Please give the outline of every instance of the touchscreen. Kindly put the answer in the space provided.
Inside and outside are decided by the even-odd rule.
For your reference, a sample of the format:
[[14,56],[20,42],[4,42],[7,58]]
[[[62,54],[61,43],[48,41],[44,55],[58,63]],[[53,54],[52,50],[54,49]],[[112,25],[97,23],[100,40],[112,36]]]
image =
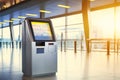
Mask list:
[[52,40],[52,35],[50,27],[50,24],[47,22],[34,22],[32,21],[31,23],[32,27],[35,40]]

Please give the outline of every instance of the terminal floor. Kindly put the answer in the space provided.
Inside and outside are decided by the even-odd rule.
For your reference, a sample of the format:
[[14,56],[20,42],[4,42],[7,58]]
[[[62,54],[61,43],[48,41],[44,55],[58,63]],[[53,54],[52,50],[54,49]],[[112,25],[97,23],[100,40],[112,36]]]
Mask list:
[[84,52],[79,52],[75,54],[73,51],[74,50],[69,50],[65,53],[66,52],[62,52],[58,51],[58,73],[57,71],[56,75],[51,76],[37,77],[24,77],[22,71],[21,72],[22,65],[21,60],[22,56],[21,53],[21,49],[13,48],[15,49],[7,48],[1,48],[0,53],[0,80],[120,80],[120,54],[112,53],[111,52],[109,56],[106,55],[106,52],[93,52],[88,55]]

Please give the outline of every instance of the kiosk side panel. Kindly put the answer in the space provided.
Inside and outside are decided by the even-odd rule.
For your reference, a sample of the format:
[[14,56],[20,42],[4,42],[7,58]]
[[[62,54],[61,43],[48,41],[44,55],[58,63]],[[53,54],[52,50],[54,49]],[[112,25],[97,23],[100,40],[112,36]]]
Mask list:
[[22,69],[25,76],[29,76],[32,75],[31,64],[32,59],[31,61],[32,58],[31,56],[32,56],[31,50],[32,50],[31,46],[31,42],[32,42],[29,28],[28,22],[25,20],[23,26],[24,24],[23,29],[22,41],[23,39],[22,44],[22,67],[23,65]]

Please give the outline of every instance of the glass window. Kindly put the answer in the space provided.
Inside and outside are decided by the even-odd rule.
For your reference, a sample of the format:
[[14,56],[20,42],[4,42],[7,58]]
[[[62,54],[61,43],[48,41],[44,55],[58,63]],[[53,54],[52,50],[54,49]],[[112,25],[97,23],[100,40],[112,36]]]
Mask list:
[[[91,16],[92,16],[91,18],[92,26],[90,26],[90,38],[102,38],[104,39],[109,38],[114,39],[115,37],[119,39],[120,37],[120,19],[119,21],[120,17],[120,7],[111,7],[113,8],[109,8],[101,10],[91,12]],[[100,45],[98,42],[97,44],[93,44],[94,46],[94,48],[100,48],[101,46],[101,49],[105,49],[106,47],[106,42],[104,45],[100,43]],[[116,44],[113,43],[109,44],[112,45],[111,48],[112,49],[114,49],[114,45]]]
[[67,17],[68,23],[68,25],[73,24],[83,24],[82,15],[83,14],[75,14],[77,15],[72,15]]
[[[56,35],[56,39],[59,40],[61,39],[61,34],[64,34],[65,30],[64,32],[65,29],[64,26],[60,26],[58,27],[54,27],[55,35]],[[63,39],[65,39],[65,36],[63,36]]]
[[[67,40],[66,45],[67,43],[66,47],[67,45],[67,49],[73,49],[74,47],[74,42],[76,39],[77,43],[77,48],[80,49],[80,45],[82,45],[83,48],[85,44],[86,43],[80,41],[84,39],[84,32],[83,34],[84,30],[83,25],[82,14],[75,14],[77,15],[72,15],[64,17],[52,19],[53,25],[55,32],[58,42],[58,46],[60,46],[60,42],[59,41],[61,40],[61,36],[63,33],[63,45],[64,47],[64,42],[66,38]],[[67,35],[65,39],[65,36],[65,25],[67,28],[67,34],[66,32]],[[82,43],[84,44],[81,44]]]
[[117,38],[120,38],[120,7],[117,7],[116,10],[116,34]]
[[16,26],[13,26],[14,38],[15,42],[16,41],[20,40],[20,28],[19,30],[20,26],[18,25],[14,25]]
[[[61,39],[61,34],[63,33],[64,35],[65,25],[65,17],[59,17],[61,18],[56,18],[52,19],[52,21],[54,29],[56,35],[56,39],[59,40]],[[65,39],[65,36],[62,37]]]
[[91,21],[92,25],[90,27],[90,38],[114,38],[114,8],[108,8],[110,9],[105,9],[97,11],[91,12]]
[[80,39],[81,38],[81,34],[84,34],[82,33],[83,31],[83,25],[78,24],[80,25],[76,25],[66,26],[68,27],[67,31],[68,29],[68,39]]
[[10,33],[10,28],[9,27],[5,27],[4,29],[3,27],[3,40],[6,41],[10,41],[11,40]]
[[64,26],[65,24],[65,17],[59,17],[61,18],[56,18],[52,19],[53,26]]

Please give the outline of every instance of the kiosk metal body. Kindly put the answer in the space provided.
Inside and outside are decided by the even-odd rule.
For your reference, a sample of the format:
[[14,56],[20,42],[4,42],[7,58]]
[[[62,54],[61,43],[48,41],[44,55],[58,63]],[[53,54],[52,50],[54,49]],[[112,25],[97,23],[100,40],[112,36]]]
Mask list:
[[[40,76],[44,75],[55,74],[57,71],[57,45],[55,39],[55,37],[51,22],[49,19],[38,19],[26,18],[24,22],[23,21],[22,36],[22,72],[23,72],[25,76]],[[45,31],[46,30],[48,31]]]

